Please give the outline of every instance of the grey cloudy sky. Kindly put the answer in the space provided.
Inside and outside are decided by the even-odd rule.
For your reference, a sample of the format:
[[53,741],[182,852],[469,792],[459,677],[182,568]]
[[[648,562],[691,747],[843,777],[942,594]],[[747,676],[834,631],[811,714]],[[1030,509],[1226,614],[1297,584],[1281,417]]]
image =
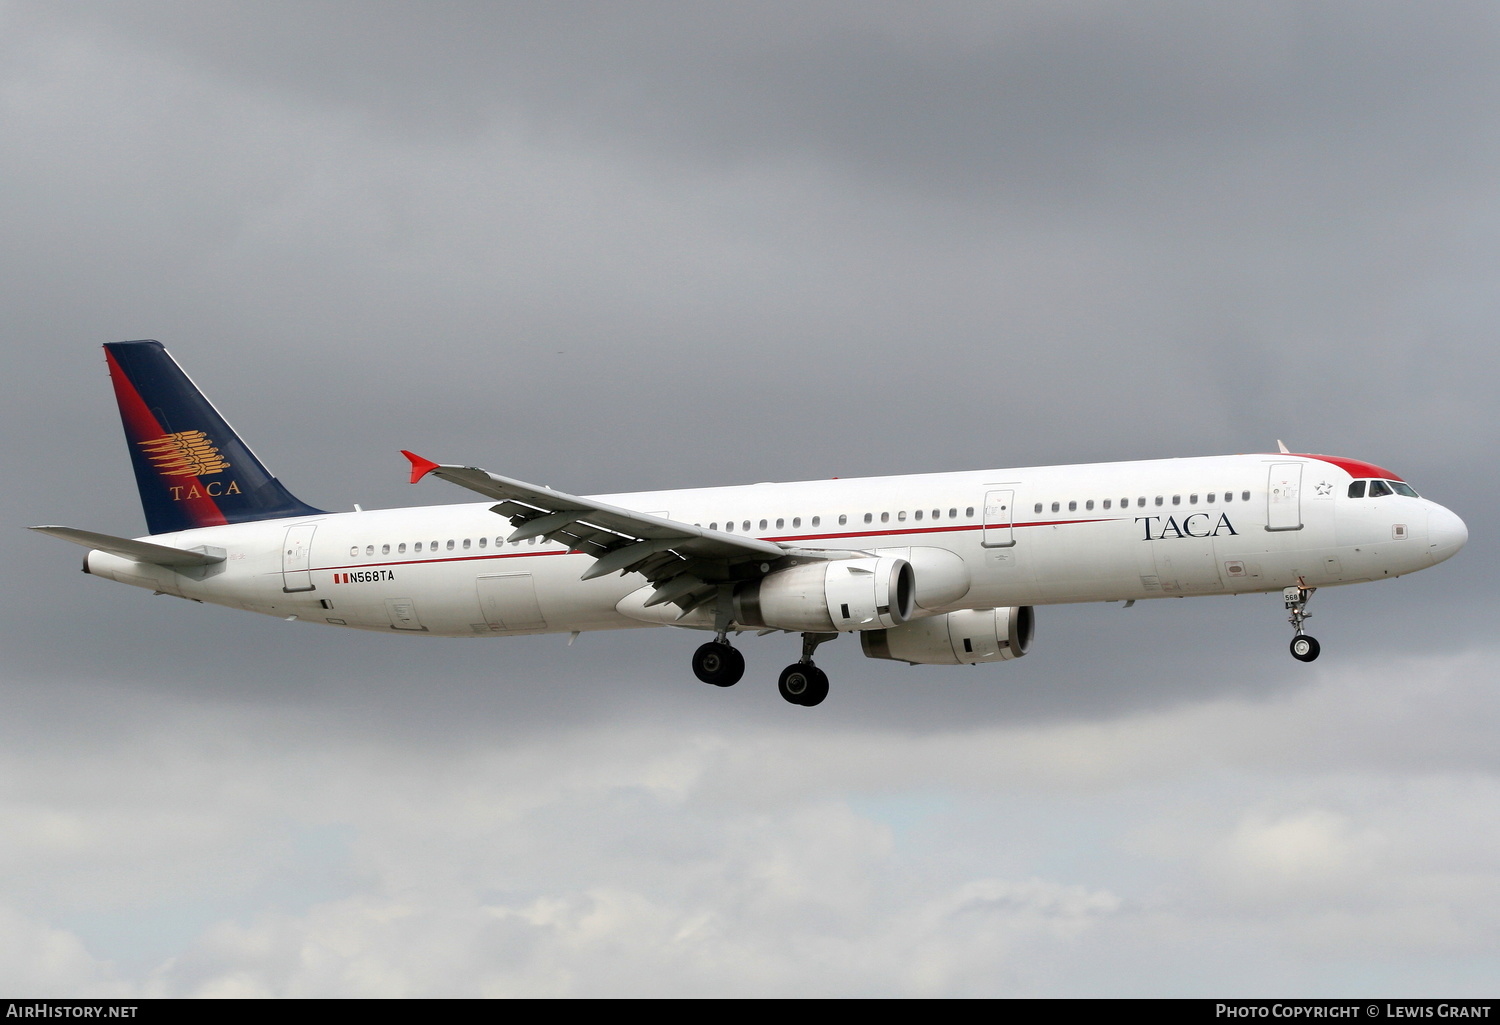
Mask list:
[[[1493,995],[1500,972],[1500,813],[1493,481],[1500,246],[1500,15],[1483,3],[738,3],[0,3],[0,306],[3,507],[18,559],[5,607],[0,747],[0,990],[33,994],[422,994]],[[298,497],[330,509],[465,500],[439,482],[407,487],[401,447],[585,493],[803,478],[1268,450],[1276,442],[1386,464],[1469,522],[1469,548],[1429,574],[1317,596],[1318,664],[1292,663],[1279,596],[1041,610],[1038,645],[1024,661],[969,670],[911,669],[864,660],[848,642],[824,648],[835,694],[814,713],[785,706],[770,681],[796,651],[788,638],[747,639],[748,678],[727,693],[697,685],[686,666],[696,636],[663,631],[466,643],[346,635],[154,597],[77,573],[77,552],[19,528],[54,521],[120,534],[144,530],[98,344],[150,336],[163,341]]]

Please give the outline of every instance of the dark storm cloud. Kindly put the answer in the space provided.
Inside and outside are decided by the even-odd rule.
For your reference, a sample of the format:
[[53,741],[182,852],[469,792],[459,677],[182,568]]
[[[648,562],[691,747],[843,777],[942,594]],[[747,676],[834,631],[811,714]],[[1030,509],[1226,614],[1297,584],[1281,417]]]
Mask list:
[[1357,140],[1405,143],[1384,159],[1434,160],[1433,144],[1474,138],[1472,118],[1492,108],[1500,77],[1490,60],[1494,15],[1485,5],[1268,4],[1236,9],[1189,4],[922,4],[522,4],[276,3],[246,7],[178,3],[74,5],[48,16],[106,24],[149,52],[172,54],[263,89],[342,107],[401,133],[469,134],[496,120],[518,118],[542,136],[591,145],[601,138],[721,162],[766,162],[806,154],[852,167],[855,174],[937,191],[989,192],[1022,185],[1049,189],[1084,179],[1104,187],[1116,157],[1138,151],[1189,155],[1223,145],[1241,154],[1296,137],[1322,136],[1327,154]]

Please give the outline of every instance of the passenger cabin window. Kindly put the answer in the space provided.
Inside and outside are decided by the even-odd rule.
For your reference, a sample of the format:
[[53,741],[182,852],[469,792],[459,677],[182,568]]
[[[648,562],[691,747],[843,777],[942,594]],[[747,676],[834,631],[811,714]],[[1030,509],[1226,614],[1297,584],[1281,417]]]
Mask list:
[[779,530],[784,527],[784,519],[779,517],[776,521],[776,526]]
[[863,519],[864,523],[869,524],[873,522],[873,514],[869,513],[865,513]]
[[1241,501],[1250,501],[1250,491],[1246,490],[1241,493]]
[[1164,504],[1164,500],[1163,496],[1155,496],[1155,506],[1160,507]]
[[1111,509],[1112,505],[1112,500],[1107,499],[1102,501],[1102,508],[1106,510]]
[[839,525],[846,525],[847,521],[847,514],[840,514],[838,521]]
[[1036,503],[1034,506],[1034,513],[1038,514],[1042,513],[1043,509],[1043,503]]
[[1094,509],[1095,503],[1093,500],[1087,500],[1085,504],[1085,509],[1090,511]]
[[817,527],[820,525],[821,517],[819,516],[814,516],[811,520],[811,527]]
[[1068,504],[1068,511],[1073,512],[1077,510],[1077,501],[1070,501]]
[[373,556],[374,552],[374,546],[369,544],[366,548],[366,556]]

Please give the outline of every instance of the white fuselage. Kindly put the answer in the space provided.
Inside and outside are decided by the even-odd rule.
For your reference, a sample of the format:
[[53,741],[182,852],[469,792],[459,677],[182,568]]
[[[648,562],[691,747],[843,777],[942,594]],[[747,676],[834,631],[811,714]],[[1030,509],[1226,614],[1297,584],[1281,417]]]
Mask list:
[[[1468,537],[1459,517],[1431,501],[1399,494],[1355,499],[1348,494],[1356,475],[1323,458],[1287,455],[1229,456],[753,485],[601,496],[610,505],[807,549],[851,550],[902,556],[915,568],[919,616],[967,609],[1269,591],[1297,584],[1318,588],[1394,577],[1432,565],[1453,555]],[[579,580],[594,560],[541,539],[508,544],[509,523],[485,502],[247,522],[151,536],[155,544],[222,551],[226,561],[204,569],[170,569],[93,550],[86,567],[96,575],[204,602],[346,627],[450,636],[483,636],[612,629],[678,623],[676,606],[641,607],[645,578],[631,574]],[[697,613],[679,625],[712,626]]]

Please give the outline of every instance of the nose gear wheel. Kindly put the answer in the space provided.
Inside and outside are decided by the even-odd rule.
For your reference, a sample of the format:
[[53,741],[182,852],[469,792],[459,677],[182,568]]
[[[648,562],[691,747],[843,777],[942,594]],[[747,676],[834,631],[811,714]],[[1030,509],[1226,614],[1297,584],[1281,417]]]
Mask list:
[[1284,604],[1289,613],[1289,620],[1296,633],[1290,645],[1291,654],[1296,659],[1303,662],[1311,662],[1318,658],[1320,651],[1320,644],[1316,639],[1304,632],[1303,623],[1312,616],[1306,611],[1306,607],[1316,588],[1307,587],[1300,577],[1297,585],[1284,589]]

